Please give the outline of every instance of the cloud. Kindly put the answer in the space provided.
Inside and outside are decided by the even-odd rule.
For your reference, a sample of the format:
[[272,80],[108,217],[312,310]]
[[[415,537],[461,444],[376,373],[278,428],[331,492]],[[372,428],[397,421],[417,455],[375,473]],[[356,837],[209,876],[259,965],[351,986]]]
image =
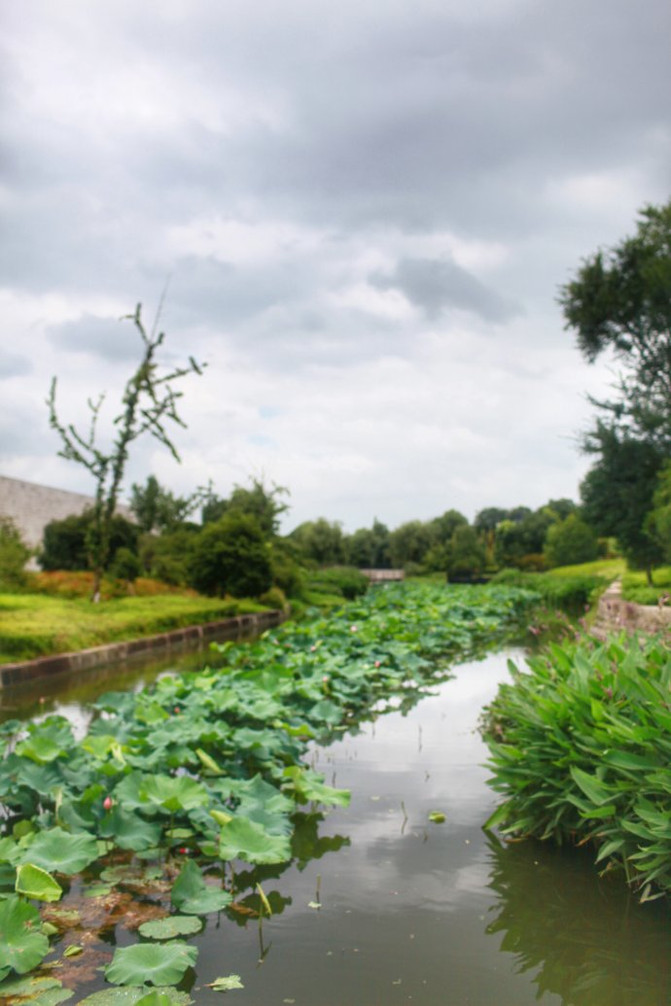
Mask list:
[[76,353],[85,353],[103,360],[118,362],[140,359],[142,348],[141,338],[131,319],[123,318],[103,318],[86,313],[77,319],[62,322],[47,329],[47,337],[56,348]]
[[490,289],[469,272],[452,261],[442,261],[423,259],[405,259],[399,262],[394,273],[386,275],[379,273],[370,276],[369,280],[374,286],[384,290],[397,288],[430,319],[436,319],[449,307],[471,312],[479,316],[482,320],[497,323],[507,322],[520,313],[520,308]]

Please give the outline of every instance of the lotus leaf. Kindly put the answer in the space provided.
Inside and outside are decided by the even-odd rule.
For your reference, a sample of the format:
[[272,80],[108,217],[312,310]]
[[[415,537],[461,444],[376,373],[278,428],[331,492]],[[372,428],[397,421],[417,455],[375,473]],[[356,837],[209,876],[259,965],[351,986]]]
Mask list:
[[254,864],[268,864],[285,862],[291,859],[291,848],[289,839],[282,835],[272,835],[247,818],[237,817],[222,827],[219,844],[219,852],[223,860],[241,859]]
[[179,941],[163,944],[140,944],[116,949],[112,962],[105,969],[105,976],[112,984],[141,986],[148,983],[156,985],[173,985],[181,979],[188,968],[196,963],[199,949]]
[[204,915],[210,912],[219,911],[231,903],[232,897],[228,892],[207,885],[197,864],[191,860],[186,861],[173,886],[171,894],[172,904],[182,913],[193,915]]
[[115,804],[100,822],[99,833],[101,837],[113,839],[118,848],[139,851],[155,847],[160,840],[161,828],[159,824],[147,821],[132,811]]
[[78,1006],[139,1006],[143,1004],[147,1006],[146,1001],[148,997],[157,993],[162,996],[168,997],[167,1001],[173,1006],[188,1006],[194,1001],[188,994],[171,987],[167,987],[149,991],[145,988],[120,987],[101,991],[93,994],[80,1002]]
[[1,990],[2,996],[6,998],[12,997],[21,998],[33,997],[49,990],[58,989],[62,988],[62,982],[55,978],[44,976],[34,976],[36,977],[18,978],[4,983]]
[[21,843],[25,850],[22,859],[44,869],[71,875],[79,872],[98,857],[98,844],[96,838],[87,834],[72,834],[64,831],[59,826],[36,834],[32,841],[27,841],[33,837],[28,835]]
[[18,866],[15,885],[16,892],[33,899],[51,902],[60,900],[63,890],[54,878],[46,871],[30,862]]
[[161,919],[153,920],[143,923],[139,928],[140,935],[152,939],[160,940],[173,939],[179,936],[187,936],[200,931],[202,927],[202,921],[193,915],[175,915]]
[[0,902],[0,969],[11,967],[19,974],[24,974],[36,967],[49,951],[49,943],[47,938],[40,930],[41,919],[38,911],[31,905],[15,896]]
[[245,988],[238,975],[232,973],[231,975],[217,978],[214,982],[210,983],[208,987],[212,988],[214,991],[223,992],[229,991],[235,989]]
[[291,788],[296,795],[297,802],[302,803],[313,801],[330,805],[347,806],[350,801],[350,792],[343,790],[338,790],[323,783],[323,777],[312,771],[298,766],[290,766],[283,771],[284,778],[289,779]]

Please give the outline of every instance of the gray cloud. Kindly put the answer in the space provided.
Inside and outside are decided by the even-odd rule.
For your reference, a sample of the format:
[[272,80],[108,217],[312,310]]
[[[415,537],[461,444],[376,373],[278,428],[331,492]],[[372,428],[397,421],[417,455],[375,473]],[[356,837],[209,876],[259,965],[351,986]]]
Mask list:
[[132,321],[128,319],[98,317],[85,313],[81,318],[51,326],[47,331],[47,337],[54,346],[61,350],[67,350],[78,354],[85,353],[103,360],[116,361],[138,360],[141,349],[141,338]]
[[0,379],[3,379],[26,375],[32,372],[33,368],[32,362],[29,358],[10,352],[0,349]]
[[472,312],[488,322],[505,323],[521,313],[520,308],[490,289],[469,272],[452,261],[443,261],[423,259],[404,259],[399,262],[394,272],[390,274],[375,273],[368,278],[371,284],[383,290],[397,288],[430,319],[438,318],[449,307]]

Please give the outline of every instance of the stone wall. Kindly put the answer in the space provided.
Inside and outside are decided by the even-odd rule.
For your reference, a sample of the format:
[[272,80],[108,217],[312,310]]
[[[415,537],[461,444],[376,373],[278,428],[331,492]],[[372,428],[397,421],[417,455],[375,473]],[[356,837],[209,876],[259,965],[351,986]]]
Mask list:
[[[0,475],[0,516],[9,516],[19,529],[23,539],[30,548],[36,548],[41,544],[44,527],[51,521],[63,519],[74,514],[80,514],[94,502],[93,497],[78,493],[53,488]],[[118,511],[127,517],[131,516],[127,508],[120,505]]]

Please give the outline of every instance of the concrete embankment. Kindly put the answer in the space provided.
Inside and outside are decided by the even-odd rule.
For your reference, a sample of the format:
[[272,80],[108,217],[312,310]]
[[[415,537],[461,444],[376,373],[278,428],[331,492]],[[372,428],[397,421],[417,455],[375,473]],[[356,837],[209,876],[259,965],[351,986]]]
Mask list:
[[261,632],[282,622],[285,616],[281,611],[274,610],[247,614],[128,641],[111,643],[79,651],[48,656],[29,661],[0,665],[0,689],[66,673],[83,672],[104,665],[123,661],[139,654],[152,655],[186,647],[194,647],[213,640],[235,640]]
[[601,639],[624,630],[629,633],[638,632],[651,635],[671,633],[671,608],[659,605],[648,606],[636,604],[623,599],[621,595],[621,581],[614,581],[599,599],[596,618],[591,632]]

